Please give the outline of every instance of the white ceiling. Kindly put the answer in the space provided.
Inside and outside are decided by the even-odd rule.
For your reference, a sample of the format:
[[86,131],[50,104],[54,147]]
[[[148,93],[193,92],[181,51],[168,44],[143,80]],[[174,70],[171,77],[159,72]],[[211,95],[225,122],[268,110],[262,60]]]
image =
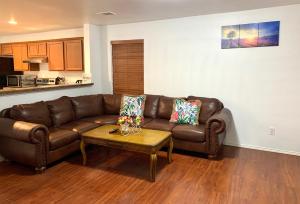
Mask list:
[[[144,21],[200,15],[207,14],[228,12],[262,8],[295,4],[299,4],[300,0],[0,0],[0,36],[12,34],[36,32],[60,29],[80,27],[85,23],[89,23],[101,25],[126,23]],[[111,11],[118,14],[115,16],[110,16],[96,15],[96,13],[103,11]],[[10,25],[7,23],[13,16],[19,25]]]

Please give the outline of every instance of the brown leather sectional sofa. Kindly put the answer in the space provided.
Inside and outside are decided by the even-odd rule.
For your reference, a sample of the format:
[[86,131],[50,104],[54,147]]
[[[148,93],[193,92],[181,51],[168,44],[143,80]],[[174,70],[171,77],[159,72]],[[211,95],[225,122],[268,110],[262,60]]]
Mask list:
[[[104,124],[115,124],[119,114],[121,99],[120,95],[99,94],[97,95],[92,95],[73,97],[62,97],[53,101],[39,102],[30,104],[17,105],[2,111],[0,121],[0,154],[10,160],[33,166],[38,171],[44,170],[47,165],[79,150],[80,136],[81,133],[87,131]],[[218,99],[189,96],[188,99],[200,99],[202,103],[198,126],[184,125],[177,125],[169,122],[174,98],[156,95],[147,95],[144,114],[145,118],[143,127],[153,129],[172,131],[174,142],[174,148],[205,153],[210,157],[215,157],[221,147],[226,134],[226,128],[229,127],[231,120],[231,115],[229,110],[223,107],[223,105]]]

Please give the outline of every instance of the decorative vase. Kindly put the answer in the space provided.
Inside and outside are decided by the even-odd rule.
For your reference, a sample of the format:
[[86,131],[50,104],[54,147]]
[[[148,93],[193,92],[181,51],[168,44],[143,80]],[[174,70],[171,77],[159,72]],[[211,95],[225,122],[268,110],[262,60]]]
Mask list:
[[128,123],[123,123],[125,124],[120,124],[120,131],[122,135],[126,135],[130,134],[130,128]]
[[141,125],[139,123],[135,123],[133,126],[133,130],[135,130],[132,132],[136,133],[140,133],[142,129],[141,130]]

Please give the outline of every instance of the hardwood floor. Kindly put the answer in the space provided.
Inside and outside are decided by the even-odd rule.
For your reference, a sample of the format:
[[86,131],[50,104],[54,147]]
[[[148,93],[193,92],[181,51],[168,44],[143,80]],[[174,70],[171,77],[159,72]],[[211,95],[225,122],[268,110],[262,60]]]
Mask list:
[[0,203],[123,203],[206,203],[285,203],[289,204],[300,203],[300,157],[226,146],[223,151],[222,158],[216,161],[208,160],[198,155],[191,155],[175,153],[173,157],[174,161],[170,164],[167,163],[166,152],[160,152],[158,159],[156,183],[149,182],[149,158],[145,155],[138,155],[133,153],[97,147],[92,147],[87,151],[88,157],[87,166],[82,166],[80,153],[71,156],[64,161],[50,167],[44,174],[35,175],[33,169],[11,162],[0,162]]

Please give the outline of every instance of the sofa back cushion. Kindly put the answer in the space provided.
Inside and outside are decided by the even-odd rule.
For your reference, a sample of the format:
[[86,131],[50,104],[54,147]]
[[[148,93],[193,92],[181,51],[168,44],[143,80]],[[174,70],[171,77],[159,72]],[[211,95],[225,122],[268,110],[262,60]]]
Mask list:
[[190,96],[189,95],[188,100],[200,100],[202,103],[199,118],[199,122],[202,123],[206,123],[207,120],[214,114],[219,111],[223,109],[223,103],[218,100],[219,99],[212,98],[198,97],[194,96]]
[[115,115],[119,115],[120,111],[121,101],[122,96],[121,95],[117,95],[105,94],[104,96],[103,94],[104,109],[104,113],[106,114]]
[[10,118],[10,112],[11,108],[5,108],[7,109],[3,109],[0,113],[0,117],[3,118]]
[[98,115],[102,115],[104,111],[103,110],[103,99],[102,95],[88,95],[84,96],[72,97],[71,99],[75,113],[76,117],[76,119],[80,119],[85,117],[89,117]]
[[157,115],[158,117],[158,118],[170,120],[171,115],[172,113],[173,107],[173,103],[175,98],[171,97],[161,96],[159,100],[158,111]]
[[9,113],[11,118],[15,120],[29,122],[33,123],[42,124],[48,127],[50,127],[52,124],[49,111],[46,103],[42,102],[31,103],[33,104],[28,104],[16,105],[11,108]]
[[61,98],[51,101],[49,101],[47,102],[49,110],[50,110],[50,115],[52,119],[52,121],[55,127],[58,127],[75,119],[75,115],[73,110],[71,101],[69,97],[61,97]]
[[146,95],[146,99],[144,113],[144,117],[153,118],[153,119],[157,117],[157,114],[159,102],[160,96],[158,95]]

